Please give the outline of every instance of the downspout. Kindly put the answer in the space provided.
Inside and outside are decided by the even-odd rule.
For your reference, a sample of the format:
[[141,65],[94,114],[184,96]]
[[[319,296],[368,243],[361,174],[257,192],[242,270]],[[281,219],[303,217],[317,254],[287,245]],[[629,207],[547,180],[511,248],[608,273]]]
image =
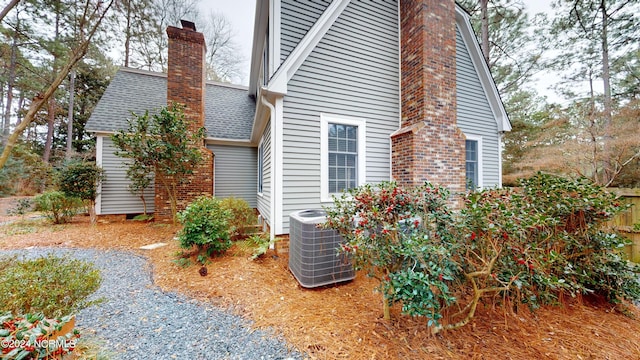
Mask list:
[[[275,231],[276,227],[274,222],[276,217],[275,212],[275,196],[274,192],[275,188],[275,175],[276,167],[274,163],[275,158],[274,153],[274,141],[273,141],[275,134],[274,130],[275,124],[275,107],[270,103],[266,99],[261,93],[260,98],[262,104],[266,106],[269,110],[270,114],[270,129],[271,127],[270,135],[271,137],[270,142],[271,172],[272,172],[270,184],[270,223],[270,238],[271,240],[275,239]],[[266,91],[263,87],[261,92]]]

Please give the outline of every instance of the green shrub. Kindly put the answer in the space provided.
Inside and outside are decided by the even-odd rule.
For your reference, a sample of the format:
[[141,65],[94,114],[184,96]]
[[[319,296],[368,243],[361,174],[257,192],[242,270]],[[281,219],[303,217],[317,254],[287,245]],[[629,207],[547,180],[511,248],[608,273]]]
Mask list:
[[24,316],[15,316],[10,312],[0,313],[0,343],[2,343],[2,359],[10,360],[15,359],[63,359],[69,353],[75,349],[80,333],[76,330],[72,330],[65,334],[58,333],[67,324],[72,320],[69,316],[53,319],[44,317],[44,314],[27,314]]
[[98,194],[98,188],[104,177],[104,171],[93,163],[87,162],[80,162],[76,161],[65,164],[59,174],[60,189],[66,196],[81,199],[87,205],[91,219],[92,224],[96,222],[95,209],[95,200]]
[[33,205],[31,199],[29,198],[25,198],[23,199],[19,199],[15,207],[11,208],[7,213],[10,215],[16,215],[23,216],[25,215],[32,210]]
[[19,260],[15,257],[0,258],[0,298],[1,310],[11,312],[15,314],[36,313],[42,313],[51,318],[69,315],[76,311],[94,303],[86,299],[99,288],[101,280],[99,271],[91,264],[84,261],[49,255],[41,258],[29,260]]
[[404,189],[392,182],[375,185],[366,185],[350,190],[339,198],[334,198],[334,207],[326,208],[327,218],[325,226],[337,230],[344,240],[341,250],[352,258],[356,269],[362,269],[379,281],[379,289],[383,295],[384,317],[389,318],[389,304],[401,301],[405,314],[426,316],[431,324],[439,321],[442,308],[454,300],[447,284],[456,277],[458,268],[453,259],[455,240],[448,228],[453,220],[446,203],[449,194],[446,189],[428,184],[410,189]]
[[[328,215],[325,227],[336,229],[344,239],[341,250],[351,257],[357,269],[362,269],[378,280],[385,306],[385,319],[389,316],[388,306],[395,302],[401,303],[403,312],[415,316],[426,316],[433,332],[460,327],[469,324],[481,299],[493,296],[494,301],[508,298],[508,304],[525,304],[534,309],[543,304],[556,304],[563,295],[596,294],[614,302],[624,299],[636,301],[640,299],[640,267],[623,260],[619,251],[629,242],[606,227],[608,221],[627,208],[616,196],[584,179],[573,180],[542,174],[520,182],[521,189],[494,189],[467,193],[462,210],[454,216],[447,206],[448,193],[445,189],[426,184],[417,188],[403,189],[392,183],[360,186],[334,199],[334,206],[326,209]],[[438,323],[447,307],[456,312],[445,326]]]
[[251,226],[255,225],[257,222],[257,217],[255,212],[244,199],[232,197],[221,199],[221,207],[231,212],[231,217],[229,221],[229,225],[234,238],[238,238],[246,235]]
[[250,236],[244,240],[236,243],[240,248],[244,252],[251,252],[251,259],[256,260],[260,258],[265,255],[270,247],[276,242],[280,240],[280,238],[276,238],[271,241],[268,234],[261,233],[259,234],[255,234]]
[[478,271],[482,264],[494,259],[492,270],[481,280],[488,286],[509,286],[507,293],[513,303],[523,303],[535,308],[542,304],[554,304],[563,295],[597,294],[613,302],[623,299],[640,300],[639,268],[624,261],[619,251],[629,242],[605,227],[606,223],[626,208],[616,195],[607,192],[587,179],[572,180],[540,173],[520,182],[521,190],[497,189],[471,193],[467,196],[466,205],[462,213],[462,231],[472,254],[464,263],[466,272]]
[[30,149],[27,145],[19,143],[14,147],[8,160],[4,167],[0,171],[0,196],[19,195],[33,195],[41,191],[52,183],[52,177],[53,173],[52,168],[49,164],[43,162],[41,156]]
[[36,206],[36,210],[43,212],[45,216],[55,224],[60,224],[69,222],[78,211],[82,204],[81,200],[77,198],[72,198],[59,191],[49,191],[35,197],[34,202]]
[[[231,212],[223,208],[220,201],[214,197],[202,196],[196,199],[186,207],[186,209],[178,214],[179,221],[184,225],[178,236],[181,247],[189,249],[196,245],[201,256],[204,250],[208,256],[223,253],[231,247],[229,219],[231,218]],[[199,257],[199,260],[204,263],[203,258]]]

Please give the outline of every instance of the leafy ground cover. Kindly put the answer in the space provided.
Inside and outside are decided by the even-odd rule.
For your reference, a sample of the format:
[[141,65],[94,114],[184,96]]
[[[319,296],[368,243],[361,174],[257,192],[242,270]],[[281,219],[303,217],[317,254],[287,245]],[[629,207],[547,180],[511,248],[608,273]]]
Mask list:
[[[564,307],[544,307],[532,314],[525,309],[515,313],[481,303],[473,320],[467,327],[433,336],[426,328],[426,320],[402,317],[398,305],[391,307],[392,319],[389,323],[382,320],[380,295],[373,292],[377,284],[360,273],[354,281],[339,286],[310,290],[301,288],[287,269],[287,254],[270,252],[259,261],[253,261],[233,247],[224,257],[213,258],[206,277],[199,276],[197,266],[182,268],[174,264],[175,254],[180,250],[178,242],[173,239],[178,228],[160,223],[116,222],[102,222],[95,226],[90,226],[88,217],[75,217],[73,222],[64,226],[38,225],[30,233],[5,232],[6,225],[0,226],[0,249],[46,246],[109,248],[140,252],[148,257],[153,266],[154,281],[163,289],[176,291],[226,307],[254,321],[256,327],[271,327],[283,334],[288,342],[317,359],[456,359],[460,358],[477,359],[595,359],[640,358],[640,312],[635,306],[617,307],[601,299],[585,298],[563,298]],[[163,241],[170,245],[149,251],[138,250],[140,246]],[[0,217],[1,222],[19,218]]]

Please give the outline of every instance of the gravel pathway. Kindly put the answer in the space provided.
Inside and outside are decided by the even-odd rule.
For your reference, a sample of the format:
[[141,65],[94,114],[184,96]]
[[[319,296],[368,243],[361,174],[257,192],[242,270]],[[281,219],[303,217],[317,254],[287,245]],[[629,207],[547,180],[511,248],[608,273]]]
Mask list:
[[0,251],[0,255],[12,253],[27,257],[35,257],[53,253],[93,262],[102,274],[102,285],[91,298],[105,298],[104,302],[81,311],[76,316],[76,326],[83,333],[93,333],[99,344],[108,351],[111,359],[302,359],[302,354],[288,349],[286,343],[267,332],[251,329],[250,322],[213,306],[175,293],[164,292],[152,283],[148,264],[145,258],[129,252],[115,251],[102,251],[87,249],[68,249],[36,248],[31,250]]

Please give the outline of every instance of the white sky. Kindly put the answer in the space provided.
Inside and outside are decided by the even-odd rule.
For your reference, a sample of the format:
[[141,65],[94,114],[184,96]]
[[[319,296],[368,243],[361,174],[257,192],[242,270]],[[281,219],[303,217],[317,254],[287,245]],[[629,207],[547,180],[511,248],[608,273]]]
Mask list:
[[[235,36],[235,40],[242,50],[245,61],[242,67],[244,72],[242,84],[247,85],[250,71],[251,48],[253,37],[253,30],[256,1],[262,0],[201,0],[201,7],[204,16],[213,10],[223,13],[231,23]],[[531,16],[536,13],[541,12],[546,12],[550,15],[551,9],[550,5],[552,0],[523,0]],[[551,101],[558,101],[560,100],[554,92],[546,88],[551,84],[543,79],[553,79],[554,77],[547,74],[541,74],[536,88],[540,94],[548,96]]]
[[234,33],[234,40],[241,49],[245,60],[242,66],[244,74],[242,82],[243,85],[248,85],[250,69],[251,50],[253,38],[253,31],[256,1],[262,0],[201,0],[200,5],[203,15],[207,15],[212,11],[223,13],[230,22]]

